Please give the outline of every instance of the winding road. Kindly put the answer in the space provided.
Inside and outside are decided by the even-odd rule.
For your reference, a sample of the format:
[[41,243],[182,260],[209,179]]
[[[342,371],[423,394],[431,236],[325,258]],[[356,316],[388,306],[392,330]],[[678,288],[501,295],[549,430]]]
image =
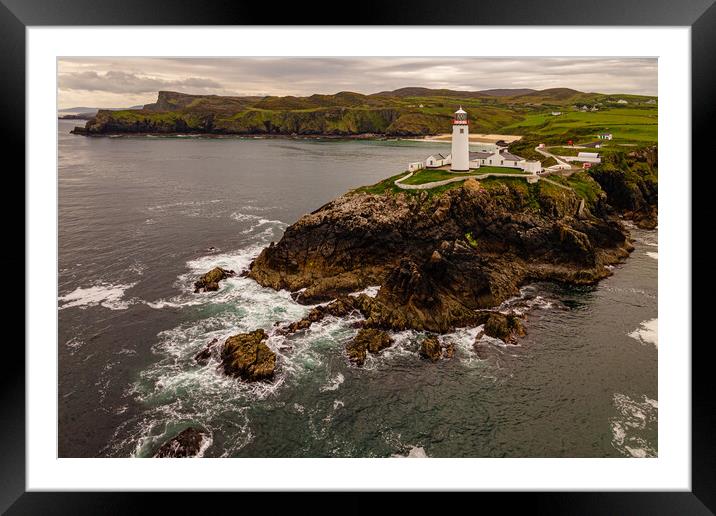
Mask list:
[[535,147],[535,151],[541,154],[546,157],[552,157],[557,161],[557,165],[554,165],[545,169],[546,170],[554,170],[552,171],[561,170],[569,170],[572,168],[570,164],[562,160],[557,156],[539,147]]
[[472,178],[480,180],[490,177],[514,177],[539,180],[539,176],[532,174],[489,173],[461,176],[444,180],[414,185],[402,184],[402,182],[413,176],[414,172],[411,172],[406,175],[394,181],[395,186],[402,189],[409,190],[422,190],[429,189]]

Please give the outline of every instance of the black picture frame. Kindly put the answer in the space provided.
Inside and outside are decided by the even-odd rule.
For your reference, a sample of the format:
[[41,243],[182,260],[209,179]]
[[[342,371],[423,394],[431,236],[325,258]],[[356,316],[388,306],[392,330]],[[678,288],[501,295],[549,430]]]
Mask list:
[[[504,0],[460,0],[447,3],[416,0],[409,2],[367,0],[347,11],[337,3],[288,3],[269,8],[265,3],[225,0],[203,1],[179,0],[125,0],[116,3],[97,0],[0,0],[0,59],[3,75],[0,84],[4,123],[5,198],[2,207],[6,241],[16,250],[2,258],[7,271],[30,273],[25,267],[25,226],[17,223],[18,213],[25,213],[25,181],[23,173],[25,160],[25,29],[30,26],[233,25],[415,25],[676,26],[691,26],[692,114],[692,150],[713,148],[716,81],[716,7],[713,0],[664,0],[538,1]],[[692,492],[482,493],[481,498],[499,503],[501,512],[529,503],[531,512],[558,514],[714,514],[716,510],[716,450],[712,436],[716,408],[712,386],[708,338],[700,341],[685,332],[684,346],[692,346]],[[0,510],[12,514],[65,514],[145,512],[155,500],[148,500],[149,494],[111,493],[51,493],[25,492],[25,354],[17,339],[7,339],[3,351],[5,366],[1,375],[2,421],[0,428]],[[185,494],[160,494],[163,512],[179,507],[185,512],[192,508]],[[19,327],[27,299],[13,301],[5,316],[7,326]],[[356,492],[340,504],[352,512],[370,510],[372,503]],[[290,497],[271,495],[271,511],[306,498],[302,495]],[[710,201],[698,197],[699,189],[692,189],[693,206],[708,206]],[[424,504],[423,497],[415,496],[401,502],[407,511],[410,504]],[[228,495],[212,494],[215,503],[222,503]],[[692,257],[692,270],[703,263]],[[53,274],[52,270],[31,273]]]

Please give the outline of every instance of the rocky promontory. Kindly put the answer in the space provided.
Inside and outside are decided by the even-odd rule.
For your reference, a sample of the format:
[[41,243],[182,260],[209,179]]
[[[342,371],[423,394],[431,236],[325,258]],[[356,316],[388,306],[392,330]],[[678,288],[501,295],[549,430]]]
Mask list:
[[[297,302],[312,304],[328,301],[379,284],[378,294],[373,298],[363,294],[345,299],[325,310],[344,313],[356,308],[364,317],[363,327],[385,330],[412,329],[443,333],[462,326],[486,324],[498,337],[510,341],[523,332],[520,321],[487,316],[481,310],[493,307],[519,293],[519,287],[529,282],[544,280],[580,285],[592,284],[611,274],[609,266],[625,259],[632,249],[628,232],[609,204],[607,194],[589,176],[579,179],[590,189],[586,204],[580,209],[583,198],[574,191],[541,181],[531,186],[520,180],[469,180],[445,191],[410,193],[391,191],[372,193],[364,189],[350,192],[332,201],[288,227],[282,239],[264,249],[251,265],[248,275],[263,286],[292,291]],[[293,331],[307,327],[322,314],[316,313],[289,329]]]

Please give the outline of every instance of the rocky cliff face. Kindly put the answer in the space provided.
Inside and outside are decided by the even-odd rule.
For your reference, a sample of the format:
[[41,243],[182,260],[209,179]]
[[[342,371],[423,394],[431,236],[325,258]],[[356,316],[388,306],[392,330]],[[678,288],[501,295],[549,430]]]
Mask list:
[[590,170],[590,174],[607,194],[610,205],[623,214],[627,218],[632,220],[640,227],[646,229],[654,229],[657,224],[658,182],[657,171],[657,147],[649,147],[626,154],[607,156],[605,163]]
[[603,191],[578,217],[580,199],[576,193],[540,182],[529,187],[520,181],[494,181],[483,184],[468,179],[463,185],[432,196],[424,192],[417,195],[387,192],[382,194],[350,193],[336,199],[290,226],[280,241],[263,250],[250,267],[249,276],[264,286],[293,291],[298,302],[311,303],[324,301],[373,285],[382,285],[376,298],[360,295],[354,303],[366,318],[365,327],[400,330],[409,328],[444,333],[456,327],[482,322],[478,310],[494,306],[517,293],[521,284],[536,280],[551,280],[588,285],[610,274],[606,266],[624,259],[632,249],[625,228],[609,215]]

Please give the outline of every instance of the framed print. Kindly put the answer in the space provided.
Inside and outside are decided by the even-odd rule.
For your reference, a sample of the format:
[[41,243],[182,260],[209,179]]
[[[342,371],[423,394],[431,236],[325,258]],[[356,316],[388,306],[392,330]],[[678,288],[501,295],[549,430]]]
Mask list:
[[[692,329],[692,206],[692,168],[698,167],[711,130],[715,9],[710,2],[692,2],[673,14],[666,4],[538,5],[463,3],[456,12],[418,5],[408,11],[391,4],[358,14],[349,26],[296,16],[293,6],[265,25],[263,7],[217,3],[202,8],[166,1],[149,10],[130,4],[89,9],[83,3],[5,2],[2,13],[8,127],[7,148],[25,163],[27,304],[24,355],[15,347],[7,377],[2,507],[10,512],[78,512],[75,504],[130,512],[142,503],[128,493],[70,494],[79,491],[525,491],[528,502],[555,512],[713,512],[713,407],[704,369],[709,362]],[[7,221],[18,216],[7,204]]]

